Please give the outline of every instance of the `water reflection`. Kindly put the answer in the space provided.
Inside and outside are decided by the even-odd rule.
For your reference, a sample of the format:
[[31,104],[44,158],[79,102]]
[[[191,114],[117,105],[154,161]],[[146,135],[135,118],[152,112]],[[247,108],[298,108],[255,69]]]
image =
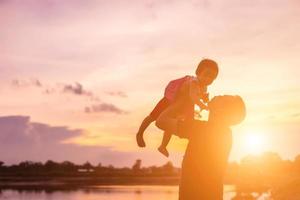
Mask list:
[[[27,189],[13,190],[7,189],[0,191],[0,199],[13,200],[53,200],[94,200],[98,199],[105,200],[167,200],[178,200],[178,186],[92,186],[92,187],[69,189],[67,188],[58,190],[52,189]],[[247,196],[244,194],[235,192],[235,187],[228,185],[224,187],[224,200],[257,199],[262,199],[257,196]]]

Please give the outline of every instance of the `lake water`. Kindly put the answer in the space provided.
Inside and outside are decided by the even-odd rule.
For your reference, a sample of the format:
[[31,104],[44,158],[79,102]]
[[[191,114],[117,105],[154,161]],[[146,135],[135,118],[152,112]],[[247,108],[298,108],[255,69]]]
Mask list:
[[[178,200],[178,186],[95,186],[86,188],[74,190],[49,191],[41,190],[20,190],[22,191],[14,190],[2,190],[0,193],[0,199],[11,200]],[[224,200],[229,200],[235,196],[234,187],[228,185],[224,187]],[[265,198],[258,198],[261,199],[267,199]]]

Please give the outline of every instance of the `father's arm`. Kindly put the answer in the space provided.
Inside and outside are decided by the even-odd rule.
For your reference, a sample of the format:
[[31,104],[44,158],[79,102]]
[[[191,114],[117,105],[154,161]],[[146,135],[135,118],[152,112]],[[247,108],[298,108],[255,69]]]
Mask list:
[[184,98],[177,98],[175,102],[169,106],[166,110],[162,112],[156,121],[156,126],[161,129],[165,131],[173,134],[178,136],[182,138],[188,138],[188,130],[185,130],[183,133],[181,126],[181,124],[183,124],[182,120],[177,117],[181,107],[183,106],[184,102]]

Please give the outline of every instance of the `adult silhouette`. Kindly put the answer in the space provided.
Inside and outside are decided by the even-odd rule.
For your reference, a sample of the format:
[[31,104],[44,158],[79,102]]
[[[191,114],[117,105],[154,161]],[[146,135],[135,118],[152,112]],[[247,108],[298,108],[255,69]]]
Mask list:
[[237,96],[223,95],[225,96],[217,96],[212,99],[208,105],[209,107],[209,116],[208,121],[190,120],[184,120],[177,117],[184,100],[179,99],[159,116],[156,122],[157,126],[164,131],[168,131],[182,138],[185,138],[189,140],[182,164],[182,171],[179,192],[179,200],[216,200],[223,199],[223,179],[227,164],[229,155],[232,145],[232,135],[230,127],[231,126],[238,124],[243,120],[246,114],[245,105],[241,97]]

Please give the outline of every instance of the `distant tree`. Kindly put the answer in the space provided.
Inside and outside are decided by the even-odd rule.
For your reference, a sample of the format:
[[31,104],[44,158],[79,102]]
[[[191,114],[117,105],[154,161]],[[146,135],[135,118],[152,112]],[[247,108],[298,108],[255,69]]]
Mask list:
[[281,174],[285,174],[292,173],[295,171],[295,168],[297,172],[297,170],[295,165],[296,164],[289,160],[285,160],[283,161],[282,161],[280,165],[281,165],[281,169],[279,170],[281,170]]
[[295,158],[294,162],[294,166],[293,166],[296,172],[299,173],[300,173],[300,155],[297,155]]
[[159,172],[159,168],[156,166],[150,166],[149,169],[150,173],[155,174]]
[[76,171],[76,165],[73,163],[69,161],[65,161],[60,164],[60,168],[65,172],[71,172]]
[[110,165],[109,164],[107,168],[112,171],[116,168],[111,164]]
[[163,172],[166,173],[174,173],[174,167],[171,161],[168,162],[164,165],[162,167]]
[[267,152],[263,153],[261,157],[264,162],[271,163],[278,163],[282,161],[282,160],[278,153],[270,152]]
[[47,172],[48,170],[48,172],[51,171],[55,171],[59,169],[59,164],[51,160],[48,160],[44,165],[44,166]]
[[241,159],[241,164],[247,166],[253,165],[257,165],[259,162],[259,158],[256,156],[252,155],[248,155],[246,156]]
[[135,172],[139,172],[141,170],[141,166],[142,162],[140,159],[137,159],[132,167],[132,170]]
[[16,170],[21,172],[22,174],[35,173],[40,173],[43,169],[43,164],[40,162],[26,161],[24,161],[19,163]]
[[295,157],[295,161],[294,161],[296,165],[298,165],[300,168],[300,155],[298,155]]
[[[2,170],[4,167],[4,162],[0,161],[0,172],[2,172]],[[1,193],[0,192],[0,194],[1,194]]]
[[270,152],[266,152],[262,154],[261,159],[261,164],[262,162],[261,168],[264,174],[270,174],[279,173],[280,169],[281,170],[283,162],[281,158],[278,153]]
[[88,169],[92,169],[93,168],[92,163],[91,165],[88,161],[86,162],[82,165],[83,168]]
[[20,168],[28,168],[34,164],[34,162],[30,161],[22,161],[24,162],[20,162],[19,165]]
[[38,172],[42,171],[44,167],[42,163],[40,162],[34,162],[31,167],[32,170],[36,172]]

